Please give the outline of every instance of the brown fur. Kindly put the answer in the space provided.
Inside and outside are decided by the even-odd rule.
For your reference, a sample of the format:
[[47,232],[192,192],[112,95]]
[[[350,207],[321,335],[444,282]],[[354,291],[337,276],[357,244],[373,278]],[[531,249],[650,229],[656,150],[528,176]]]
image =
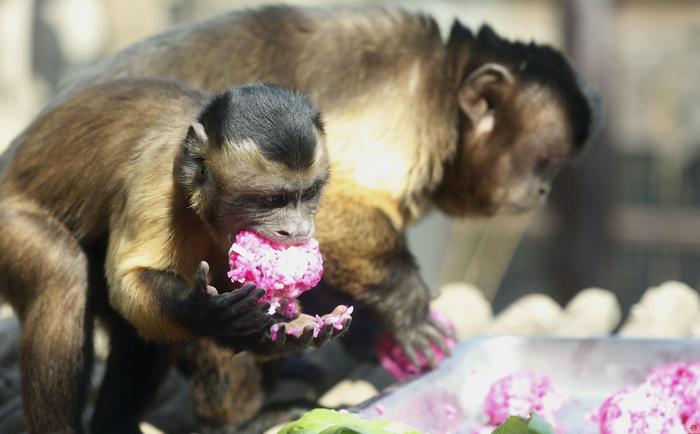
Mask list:
[[[92,321],[97,310],[108,322],[112,346],[106,379],[96,406],[93,430],[100,432],[131,432],[137,430],[138,422],[170,362],[169,344],[205,335],[230,348],[258,351],[267,357],[322,343],[343,332],[331,329],[312,337],[310,328],[301,337],[271,340],[266,326],[272,322],[265,305],[256,304],[264,292],[259,288],[220,293],[207,285],[207,276],[194,277],[203,269],[200,260],[209,260],[214,265],[209,274],[222,290],[231,289],[224,259],[233,234],[250,224],[245,215],[254,211],[239,206],[223,216],[226,228],[208,219],[208,212],[236,194],[262,194],[279,189],[301,196],[311,184],[322,190],[328,172],[327,157],[320,132],[314,127],[310,166],[293,171],[264,157],[254,143],[216,143],[201,136],[208,143],[199,143],[202,161],[186,164],[193,143],[186,140],[198,124],[209,98],[203,93],[173,81],[158,79],[124,79],[87,89],[46,111],[34,124],[0,176],[0,293],[10,301],[22,321],[22,360],[24,401],[29,432],[81,432],[81,413],[84,389],[90,370]],[[319,195],[285,206],[296,211],[268,209],[258,226],[285,224],[287,211],[312,222]],[[301,104],[302,96],[285,91],[274,95]],[[206,179],[188,178],[205,168]],[[299,120],[299,126],[312,126],[313,118]],[[272,114],[280,108],[270,105]]]
[[[252,11],[236,12],[202,23],[178,28],[135,45],[100,62],[77,77],[53,100],[57,103],[85,85],[119,77],[144,76],[173,78],[212,91],[253,80],[275,82],[301,90],[324,112],[333,177],[318,215],[317,232],[325,262],[324,282],[346,292],[370,307],[387,330],[400,336],[408,351],[415,345],[423,346],[439,334],[427,320],[428,303],[432,292],[422,280],[404,240],[405,229],[435,205],[453,215],[489,215],[501,211],[515,211],[542,203],[541,182],[532,177],[532,169],[543,153],[552,153],[559,164],[573,150],[571,127],[564,117],[558,96],[519,81],[520,64],[503,66],[516,78],[492,85],[478,80],[473,85],[464,78],[479,67],[499,58],[474,56],[474,38],[459,29],[444,44],[433,18],[391,9],[311,9],[277,6]],[[477,123],[491,115],[490,99],[495,95],[498,104],[492,123]],[[527,194],[516,195],[512,192],[525,188]],[[521,197],[518,203],[507,202],[516,196]]]
[[[191,395],[195,404],[195,413],[210,424],[215,426],[227,424],[229,428],[243,424],[258,413],[262,407],[264,394],[261,382],[261,373],[256,366],[256,359],[252,354],[244,352],[234,355],[229,350],[223,349],[210,341],[201,340],[188,347],[186,357],[190,364],[186,369],[192,373],[190,380]],[[210,373],[216,370],[221,366],[234,367],[218,376],[214,376]],[[231,394],[231,389],[238,392]]]

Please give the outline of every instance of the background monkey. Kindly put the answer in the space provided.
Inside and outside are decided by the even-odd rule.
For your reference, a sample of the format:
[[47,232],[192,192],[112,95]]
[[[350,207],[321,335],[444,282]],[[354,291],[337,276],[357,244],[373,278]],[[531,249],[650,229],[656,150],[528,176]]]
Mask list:
[[503,40],[488,26],[474,34],[456,20],[444,43],[436,23],[430,16],[389,9],[360,8],[349,10],[310,9],[282,6],[233,13],[190,26],[178,27],[104,59],[69,83],[50,106],[85,85],[118,77],[149,76],[174,78],[210,91],[258,79],[282,83],[303,91],[324,113],[333,175],[317,218],[317,234],[325,260],[324,284],[356,300],[385,329],[394,334],[409,354],[426,348],[430,340],[441,341],[442,330],[431,323],[426,311],[433,292],[423,281],[403,237],[407,227],[435,207],[456,216],[517,212],[543,203],[552,178],[561,165],[582,148],[591,133],[595,104],[591,101],[563,56],[551,47]]
[[25,412],[29,433],[81,432],[81,409],[92,356],[91,333],[94,313],[103,316],[109,325],[111,352],[92,423],[92,432],[140,432],[137,425],[173,357],[170,344],[205,337],[228,347],[271,355],[282,354],[314,344],[319,346],[348,327],[338,331],[328,326],[314,339],[310,325],[300,337],[281,335],[274,343],[269,337],[268,303],[257,304],[264,291],[250,284],[227,293],[227,251],[236,233],[247,227],[279,242],[297,242],[313,235],[315,213],[329,170],[320,114],[304,97],[280,86],[252,85],[231,89],[212,98],[192,88],[165,79],[121,80],[87,89],[53,107],[36,120],[0,176],[0,290],[17,312],[22,323],[22,369]]
[[526,210],[542,203],[549,190],[549,184],[558,167],[580,149],[590,134],[594,108],[562,54],[548,46],[505,41],[487,26],[475,35],[456,20],[444,44],[436,23],[430,16],[393,9],[367,8],[333,9],[274,6],[229,14],[192,25],[177,27],[103,59],[70,82],[53,101],[58,101],[88,83],[129,76],[150,76],[174,78],[212,92],[255,79],[283,83],[304,93],[324,112],[330,157],[334,175],[317,219],[317,232],[326,264],[323,281],[369,307],[375,318],[401,341],[408,353],[428,349],[428,340],[440,341],[441,331],[426,314],[432,292],[423,281],[403,238],[406,228],[435,206],[452,215],[485,215]]

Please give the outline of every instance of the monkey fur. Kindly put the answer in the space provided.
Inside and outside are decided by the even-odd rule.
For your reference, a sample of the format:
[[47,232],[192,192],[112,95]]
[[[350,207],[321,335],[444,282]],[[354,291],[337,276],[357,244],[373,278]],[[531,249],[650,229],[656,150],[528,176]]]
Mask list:
[[249,350],[267,357],[287,353],[312,345],[320,345],[344,331],[327,327],[313,338],[312,320],[299,337],[283,333],[273,342],[270,337],[268,303],[257,304],[265,290],[247,284],[235,290],[227,279],[227,251],[236,233],[247,227],[282,243],[295,243],[313,235],[315,214],[329,169],[320,113],[301,95],[279,86],[256,84],[231,89],[212,97],[180,83],[159,79],[124,79],[87,88],[46,111],[34,123],[0,175],[0,292],[11,304],[22,322],[21,363],[26,422],[29,433],[82,433],[81,412],[92,359],[91,331],[95,314],[104,319],[110,332],[111,351],[91,426],[92,433],[139,433],[139,422],[176,353],[178,344],[201,338],[238,351]]
[[374,320],[398,339],[410,357],[423,350],[430,360],[429,341],[441,343],[445,331],[429,320],[428,305],[435,292],[424,283],[405,241],[405,229],[434,207],[455,216],[480,215],[524,211],[543,203],[556,170],[579,151],[591,135],[597,103],[560,53],[549,46],[503,40],[487,25],[474,33],[456,20],[444,42],[434,18],[397,9],[364,8],[334,9],[275,6],[235,12],[200,23],[177,27],[111,55],[82,72],[61,91],[49,107],[88,84],[129,76],[166,77],[186,82],[210,92],[255,79],[276,82],[302,91],[324,113],[330,158],[333,172],[315,223],[325,263],[323,285],[348,295],[373,314]]

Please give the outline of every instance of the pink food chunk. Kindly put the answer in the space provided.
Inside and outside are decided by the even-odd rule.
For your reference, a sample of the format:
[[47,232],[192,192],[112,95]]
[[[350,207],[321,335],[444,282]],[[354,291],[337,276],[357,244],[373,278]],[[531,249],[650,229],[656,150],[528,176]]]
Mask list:
[[555,389],[549,377],[529,370],[523,369],[496,381],[491,386],[484,402],[484,411],[488,419],[487,427],[482,427],[473,432],[483,432],[485,428],[489,428],[504,423],[509,416],[518,416],[529,419],[531,410],[551,424],[556,430],[555,415],[562,408],[566,401],[563,395]]
[[279,313],[288,318],[292,318],[298,315],[296,300],[302,293],[316,286],[320,282],[323,271],[323,263],[317,239],[310,239],[302,244],[292,245],[286,245],[268,240],[251,231],[245,230],[238,233],[229,252],[229,262],[231,268],[227,276],[233,281],[241,284],[252,283],[264,289],[266,293],[262,300],[271,303],[270,314]]
[[700,361],[685,363],[674,363],[657,367],[652,370],[643,382],[635,387],[627,388],[608,397],[593,416],[593,420],[597,423],[601,434],[644,434],[648,433],[671,434],[684,434],[693,432],[693,425],[697,433],[700,423]]

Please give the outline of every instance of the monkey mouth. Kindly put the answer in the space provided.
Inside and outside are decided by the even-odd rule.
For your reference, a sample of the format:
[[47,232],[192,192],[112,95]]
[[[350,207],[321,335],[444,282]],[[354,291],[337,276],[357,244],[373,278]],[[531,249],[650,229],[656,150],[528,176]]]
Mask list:
[[519,215],[531,211],[535,208],[535,204],[524,204],[517,202],[505,202],[498,207],[497,214]]

